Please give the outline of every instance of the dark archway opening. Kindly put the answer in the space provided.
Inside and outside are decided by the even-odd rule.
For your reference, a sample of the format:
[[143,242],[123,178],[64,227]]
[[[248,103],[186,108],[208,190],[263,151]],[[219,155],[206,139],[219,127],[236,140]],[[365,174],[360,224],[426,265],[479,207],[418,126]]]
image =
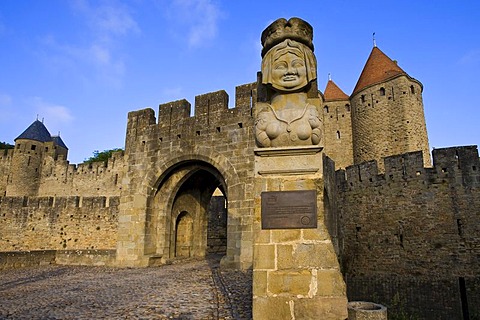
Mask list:
[[207,210],[208,218],[207,241],[207,254],[217,254],[224,255],[226,254],[227,240],[227,203],[224,194],[217,188],[211,198]]
[[[171,204],[166,206],[166,222],[170,227],[165,228],[168,257],[173,258],[199,257],[213,254],[222,256],[226,254],[227,240],[227,199],[225,191],[225,182],[221,174],[213,166],[203,163],[191,162],[175,167],[171,174],[172,179],[167,178],[165,185],[172,185],[170,197],[161,197]],[[168,189],[161,185],[156,194],[160,194]]]

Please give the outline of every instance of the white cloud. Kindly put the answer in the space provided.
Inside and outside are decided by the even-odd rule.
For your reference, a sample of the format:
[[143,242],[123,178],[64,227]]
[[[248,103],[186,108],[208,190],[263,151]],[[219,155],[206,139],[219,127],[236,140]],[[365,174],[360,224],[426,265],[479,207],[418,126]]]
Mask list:
[[127,6],[116,1],[99,1],[77,0],[72,3],[72,8],[75,12],[86,25],[88,37],[86,43],[80,44],[71,42],[62,43],[56,40],[55,35],[51,34],[45,36],[40,40],[46,50],[43,55],[46,62],[53,68],[64,72],[66,68],[88,83],[93,81],[109,86],[117,87],[121,86],[125,70],[125,54],[121,47],[122,41],[127,35],[140,33],[139,29]]
[[[120,36],[128,34],[130,32],[139,32],[138,25],[131,15],[127,6],[124,5],[115,1],[100,1],[100,4],[96,6],[90,4],[89,0],[77,0],[72,4],[75,10],[86,18],[91,29],[97,32],[101,36],[109,38],[113,36]],[[96,4],[99,2],[92,2]]]
[[28,98],[28,103],[32,106],[39,116],[39,118],[43,118],[45,121],[45,123],[52,127],[58,127],[62,125],[69,124],[75,119],[71,114],[69,109],[64,106],[51,103],[45,101],[40,97],[34,97],[29,99]]
[[200,47],[213,40],[217,36],[219,20],[223,17],[223,13],[217,4],[210,0],[174,0],[170,6],[168,12],[168,17],[175,27],[180,26],[187,29],[187,42],[190,47]]

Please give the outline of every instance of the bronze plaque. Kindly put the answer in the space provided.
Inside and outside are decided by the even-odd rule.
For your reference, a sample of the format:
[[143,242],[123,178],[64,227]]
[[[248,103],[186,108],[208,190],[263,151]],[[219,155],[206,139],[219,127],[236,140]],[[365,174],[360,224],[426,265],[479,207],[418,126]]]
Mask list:
[[315,190],[308,190],[304,191],[295,191],[261,192],[261,209],[262,229],[286,229],[313,228],[317,228],[317,202]]

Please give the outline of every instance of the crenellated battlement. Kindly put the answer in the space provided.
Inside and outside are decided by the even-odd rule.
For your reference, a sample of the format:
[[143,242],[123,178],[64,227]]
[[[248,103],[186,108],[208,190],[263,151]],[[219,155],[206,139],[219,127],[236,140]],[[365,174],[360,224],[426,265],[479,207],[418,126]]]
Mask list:
[[39,196],[71,196],[75,195],[94,196],[100,195],[109,196],[115,196],[120,194],[121,188],[121,179],[123,179],[125,167],[124,164],[124,151],[118,151],[113,153],[111,158],[106,162],[101,161],[92,163],[70,164],[69,161],[61,159],[54,160],[53,158],[46,159],[42,167],[42,177],[38,193]]
[[[202,135],[206,131],[210,130],[215,131],[221,131],[221,128],[232,123],[242,123],[244,117],[251,117],[251,110],[256,100],[256,83],[252,83],[236,87],[235,101],[235,108],[228,109],[229,98],[228,94],[223,90],[195,96],[194,115],[191,117],[191,103],[184,99],[165,103],[159,105],[158,114],[158,123],[156,123],[155,112],[149,108],[128,113],[127,138],[127,143],[133,140],[140,135],[147,134],[157,134],[160,141],[169,140],[175,140],[188,137],[189,138]],[[152,127],[156,124],[156,128]]]
[[118,207],[119,203],[119,196],[114,196],[110,197],[100,196],[87,197],[81,196],[61,196],[57,197],[53,196],[33,197],[13,197],[7,196],[5,197],[0,197],[0,210],[4,210],[5,215],[2,217],[6,217],[10,214],[15,214],[15,211],[7,210],[5,209],[27,209],[25,210],[44,208],[51,208],[72,209],[76,208],[95,209],[114,207]]
[[187,100],[183,99],[159,105],[158,121],[160,125],[166,126],[170,126],[174,123],[181,121],[190,117],[191,109],[191,104]]
[[420,151],[407,153],[384,158],[384,164],[385,172],[380,174],[377,161],[370,161],[348,167],[344,170],[338,170],[336,173],[337,184],[350,188],[362,187],[366,185],[381,185],[386,183],[410,181],[416,180],[427,185],[437,183],[448,182],[454,184],[462,184],[466,186],[480,186],[480,164],[477,146],[464,146],[438,149],[434,149],[432,153],[434,163],[432,168],[423,166],[423,153]]

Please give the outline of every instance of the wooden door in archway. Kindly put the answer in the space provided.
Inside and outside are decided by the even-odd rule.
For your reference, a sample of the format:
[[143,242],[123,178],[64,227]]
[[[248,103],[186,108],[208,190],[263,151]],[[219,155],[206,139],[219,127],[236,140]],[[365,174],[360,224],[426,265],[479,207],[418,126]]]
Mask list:
[[184,211],[179,214],[176,221],[175,238],[175,257],[189,257],[192,255],[193,235],[193,219],[189,213]]

